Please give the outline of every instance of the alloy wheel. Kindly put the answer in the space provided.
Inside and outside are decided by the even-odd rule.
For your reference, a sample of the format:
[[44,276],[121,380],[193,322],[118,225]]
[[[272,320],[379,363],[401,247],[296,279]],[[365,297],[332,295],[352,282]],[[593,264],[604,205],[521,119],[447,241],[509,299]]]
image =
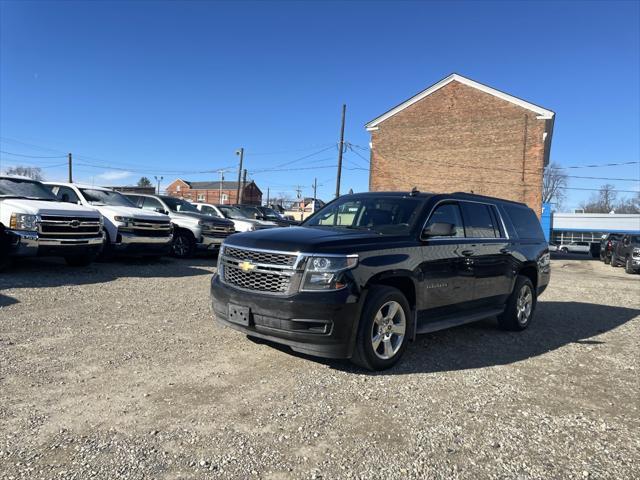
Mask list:
[[533,295],[531,289],[529,285],[523,285],[518,295],[516,307],[517,317],[518,323],[521,325],[525,325],[529,321],[533,307]]
[[406,330],[406,318],[404,310],[398,302],[394,301],[388,301],[378,311],[375,316],[372,324],[371,337],[371,342],[374,352],[379,359],[387,360],[393,358],[398,352],[402,346]]
[[181,257],[186,256],[189,248],[187,240],[183,235],[180,235],[175,238],[173,245],[173,251],[176,256]]

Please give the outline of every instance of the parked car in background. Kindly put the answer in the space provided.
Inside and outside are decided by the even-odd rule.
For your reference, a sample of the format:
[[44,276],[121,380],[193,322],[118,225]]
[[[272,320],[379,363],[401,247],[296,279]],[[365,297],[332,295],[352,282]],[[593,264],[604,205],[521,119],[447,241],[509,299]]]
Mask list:
[[102,216],[95,210],[77,204],[59,203],[50,189],[40,182],[29,178],[3,175],[0,179],[0,223],[5,227],[5,234],[11,241],[10,255],[19,257],[34,256],[52,256],[63,257],[68,265],[79,266],[90,264],[103,249],[104,237]]
[[589,242],[570,242],[572,243],[564,244],[560,245],[559,250],[564,253],[579,253],[590,254],[590,246]]
[[613,267],[624,266],[626,273],[637,273],[640,269],[640,235],[625,234],[615,245],[615,249],[612,253],[611,258],[611,264]]
[[248,217],[242,211],[236,207],[228,205],[217,205],[195,202],[193,204],[201,213],[219,218],[225,218],[233,221],[236,232],[244,232],[258,230],[265,228],[271,228],[279,226],[273,222],[270,222]]
[[172,226],[168,216],[157,212],[146,210],[141,210],[122,194],[107,188],[82,184],[54,182],[45,182],[60,202],[82,205],[97,210],[103,217],[105,234],[105,242],[104,253],[109,254],[113,253],[152,257],[170,254],[172,239]]
[[173,228],[172,254],[179,258],[189,258],[197,251],[209,251],[216,252],[224,239],[235,232],[233,222],[201,213],[194,205],[185,200],[179,198],[163,195],[137,194],[125,194],[136,206],[145,210],[169,215]]
[[554,252],[558,251],[559,247],[556,243],[552,242],[549,242],[548,247],[550,252]]
[[470,194],[428,194],[414,191],[410,193],[382,192],[344,195],[326,206],[297,227],[273,229],[235,235],[226,240],[218,258],[218,269],[211,282],[212,309],[218,322],[251,336],[290,346],[295,351],[331,358],[349,358],[362,367],[378,370],[392,367],[403,354],[409,341],[419,333],[427,333],[495,316],[503,329],[521,331],[528,327],[534,315],[537,298],[547,287],[550,276],[550,259],[546,241],[536,214],[524,204]]
[[259,220],[272,222],[282,227],[300,225],[297,221],[285,218],[283,215],[271,208],[267,207],[252,205],[235,205],[245,216]]
[[9,233],[2,223],[0,223],[0,271],[4,270],[9,264],[11,258],[10,254],[13,247],[14,239],[18,239]]
[[622,238],[623,234],[611,233],[603,235],[600,244],[600,255],[599,253],[600,260],[604,261],[605,264],[610,264],[611,260],[611,256],[617,242]]

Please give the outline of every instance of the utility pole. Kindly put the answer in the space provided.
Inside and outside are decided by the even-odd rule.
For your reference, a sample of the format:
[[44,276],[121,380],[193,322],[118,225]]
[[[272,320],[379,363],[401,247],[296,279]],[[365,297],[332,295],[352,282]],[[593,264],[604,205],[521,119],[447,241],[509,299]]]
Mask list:
[[241,148],[240,149],[236,151],[236,155],[239,155],[238,182],[237,189],[236,203],[241,204],[241,177],[243,166],[243,160],[244,150],[245,149]]
[[224,180],[224,170],[219,170],[220,175],[219,192],[219,203],[222,204],[224,203],[222,197],[222,187]]
[[246,185],[247,169],[244,169],[243,174],[242,185],[242,189],[240,190],[240,194],[239,199],[240,199],[239,203],[242,204],[244,192]]
[[157,195],[161,194],[160,193],[160,184],[163,179],[163,176],[157,177],[159,176],[154,176],[154,177],[157,182]]
[[270,187],[268,187],[267,190],[267,195],[266,206],[269,206],[270,200]]
[[302,194],[302,189],[300,185],[297,185],[296,191],[297,197],[297,198],[301,198]]
[[72,174],[72,153],[68,153],[68,181],[69,183],[73,183]]
[[317,178],[318,177],[314,178],[313,191],[313,196],[314,202],[317,198]]
[[336,198],[340,196],[340,188],[341,178],[342,162],[344,143],[345,118],[346,114],[346,104],[343,104],[342,111],[341,131],[340,138],[338,158],[338,165],[336,187],[336,191],[335,196]]

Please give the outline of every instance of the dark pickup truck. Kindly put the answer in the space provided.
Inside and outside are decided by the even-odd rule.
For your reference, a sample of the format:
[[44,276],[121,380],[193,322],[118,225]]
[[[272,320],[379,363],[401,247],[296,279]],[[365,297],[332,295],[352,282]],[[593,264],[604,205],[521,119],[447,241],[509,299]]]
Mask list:
[[624,266],[626,273],[636,273],[640,271],[640,235],[626,234],[622,236],[622,238],[615,243],[614,248],[611,254],[611,264],[613,267]]
[[211,282],[212,308],[217,321],[251,336],[287,345],[296,351],[323,357],[352,359],[357,365],[374,370],[386,369],[396,363],[416,334],[431,332],[495,316],[501,327],[513,331],[525,330],[532,320],[537,298],[549,283],[550,263],[548,247],[535,212],[523,204],[470,194],[432,194],[414,192],[380,192],[345,195],[328,204],[297,227],[242,233],[225,240],[218,259],[218,269]]

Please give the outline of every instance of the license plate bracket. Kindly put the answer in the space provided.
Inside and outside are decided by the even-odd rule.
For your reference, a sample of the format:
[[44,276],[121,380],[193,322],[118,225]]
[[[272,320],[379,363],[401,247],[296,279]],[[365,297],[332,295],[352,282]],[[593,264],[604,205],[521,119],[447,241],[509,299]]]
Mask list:
[[228,320],[231,322],[246,326],[250,326],[251,312],[250,308],[233,304],[228,304]]

